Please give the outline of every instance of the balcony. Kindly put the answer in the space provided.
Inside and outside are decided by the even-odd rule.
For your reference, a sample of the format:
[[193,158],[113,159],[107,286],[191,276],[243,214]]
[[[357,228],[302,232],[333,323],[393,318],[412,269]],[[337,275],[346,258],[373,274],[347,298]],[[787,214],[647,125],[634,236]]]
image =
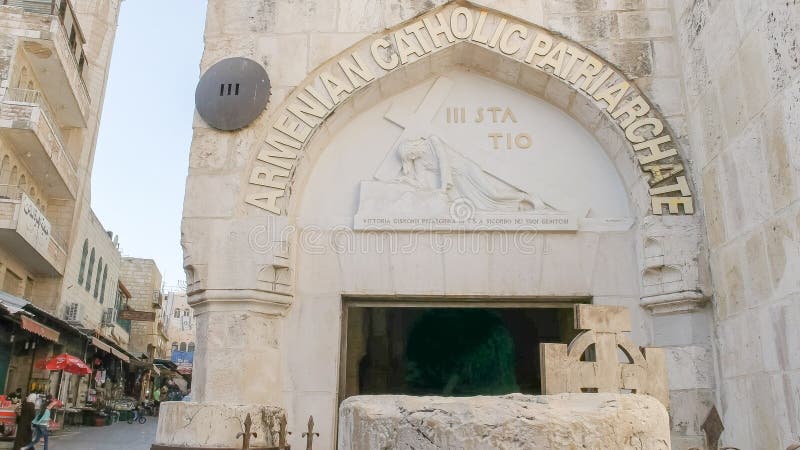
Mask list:
[[89,112],[90,98],[82,76],[86,63],[83,47],[85,40],[74,13],[68,0],[0,0],[0,20],[9,25],[6,34],[15,35],[21,42],[20,46],[25,53],[48,100],[56,117],[64,127],[85,127]]
[[78,181],[76,165],[64,147],[64,139],[50,110],[39,92],[22,89],[7,89],[0,103],[0,134],[11,143],[48,197],[64,199],[75,199]]
[[38,208],[30,198],[16,186],[0,185],[0,246],[8,254],[13,255],[33,273],[40,276],[49,277],[63,276],[66,264],[67,256],[64,249],[66,245],[64,240],[56,234],[47,218]]

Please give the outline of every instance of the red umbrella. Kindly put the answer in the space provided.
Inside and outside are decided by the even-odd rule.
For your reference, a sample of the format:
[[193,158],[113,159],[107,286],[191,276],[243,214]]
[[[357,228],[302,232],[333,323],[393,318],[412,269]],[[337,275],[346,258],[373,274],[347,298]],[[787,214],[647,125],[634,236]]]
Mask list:
[[91,368],[83,361],[76,357],[68,354],[61,354],[51,358],[45,365],[45,369],[53,371],[62,370],[66,372],[81,375],[90,375],[92,372]]

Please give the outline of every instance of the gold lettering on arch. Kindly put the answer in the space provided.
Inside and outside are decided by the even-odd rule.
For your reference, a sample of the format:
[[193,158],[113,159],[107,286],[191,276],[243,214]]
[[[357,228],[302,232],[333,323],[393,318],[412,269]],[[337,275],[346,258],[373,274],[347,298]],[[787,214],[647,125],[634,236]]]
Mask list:
[[412,22],[355,45],[354,51],[322,67],[313,79],[298,87],[275,114],[262,147],[258,150],[248,181],[245,203],[278,215],[286,214],[287,188],[298,160],[297,153],[303,151],[316,130],[333,110],[355,93],[394,70],[429,56],[444,48],[467,41],[558,78],[577,91],[583,91],[619,128],[629,142],[642,171],[648,178],[653,214],[694,214],[692,190],[682,173],[684,166],[678,155],[675,141],[645,98],[637,94],[631,83],[619,72],[595,56],[571,43],[535,26],[497,13],[465,6],[449,6],[428,14]]

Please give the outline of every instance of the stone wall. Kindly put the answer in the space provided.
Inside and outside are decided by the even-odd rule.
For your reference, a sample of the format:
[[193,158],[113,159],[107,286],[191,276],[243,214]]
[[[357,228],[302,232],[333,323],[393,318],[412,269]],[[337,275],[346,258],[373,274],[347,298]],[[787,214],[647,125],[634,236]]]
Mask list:
[[800,47],[800,3],[772,0],[740,0],[734,1],[684,0],[674,2],[673,10],[683,66],[689,133],[697,180],[702,180],[714,292],[714,319],[718,350],[719,395],[718,405],[725,427],[723,444],[741,448],[785,448],[800,437],[800,340],[796,331],[800,315],[800,133]]
[[[705,445],[701,424],[713,405],[720,409],[726,426],[723,443],[742,448],[785,448],[797,435],[800,416],[796,326],[800,250],[798,126],[797,63],[798,6],[789,2],[746,0],[481,0],[475,4],[496,9],[551,30],[592,50],[623,71],[666,118],[692,178],[696,195],[696,221],[689,223],[644,216],[629,236],[604,236],[609,252],[600,247],[598,261],[625,260],[622,248],[633,251],[643,264],[639,289],[625,298],[595,296],[595,301],[619,304],[633,299],[634,316],[645,343],[665,348],[670,381],[672,446],[679,449]],[[307,259],[279,283],[276,276],[254,279],[259,267],[285,268],[287,250],[254,256],[250,231],[259,224],[280,228],[293,218],[265,216],[239,203],[254,151],[282,101],[316,69],[356,42],[447,3],[443,0],[310,0],[295,2],[209,0],[202,70],[227,56],[246,56],[263,64],[270,76],[273,91],[266,113],[250,126],[234,133],[217,133],[196,116],[184,212],[183,241],[192,289],[203,294],[219,289],[226,306],[211,307],[197,319],[202,341],[197,353],[220,367],[203,367],[196,378],[200,400],[225,394],[226,383],[234,383],[223,370],[224,354],[256,345],[241,334],[241,324],[272,330],[261,334],[273,336],[280,325],[260,313],[285,301],[292,303],[289,320],[335,321],[341,313],[341,291],[373,292],[363,287],[394,283],[392,276],[365,257],[339,280],[316,276],[321,271],[336,273],[344,266],[338,258]],[[286,400],[290,416],[311,405],[327,408],[337,401],[335,385],[285,369],[285,391],[300,390],[305,382],[309,391]],[[289,366],[300,367],[305,360],[335,367],[338,333],[334,331],[318,347],[283,358]],[[581,120],[574,98],[555,88],[543,88],[542,97]],[[439,273],[417,270],[414,281],[431,291],[446,292]],[[226,289],[245,297],[264,281],[282,288],[249,304],[243,297],[228,298]],[[591,130],[604,146],[620,144],[612,133],[600,126]],[[382,87],[354,100],[358,104],[376,103],[387,96]],[[341,124],[355,117],[355,108],[341,109],[330,120]],[[300,339],[298,329],[290,327],[280,338]],[[264,396],[263,388],[251,387],[253,395],[242,394],[242,398]],[[583,253],[568,254],[567,262],[592,252],[578,246]],[[333,430],[327,422],[321,425],[329,440]],[[406,264],[400,270],[419,269],[421,264]],[[396,93],[401,81],[386,89]],[[350,273],[368,274],[356,280]],[[331,142],[321,139],[318,150]]]
[[125,256],[122,260],[120,279],[132,295],[127,305],[132,309],[138,311],[152,311],[156,313],[156,318],[155,322],[135,321],[131,322],[130,338],[128,350],[136,355],[144,354],[150,357],[163,358],[166,339],[162,338],[159,329],[159,324],[164,324],[161,320],[160,308],[154,307],[154,297],[158,296],[158,303],[162,300],[161,288],[162,276],[154,261],[150,259],[129,258]]

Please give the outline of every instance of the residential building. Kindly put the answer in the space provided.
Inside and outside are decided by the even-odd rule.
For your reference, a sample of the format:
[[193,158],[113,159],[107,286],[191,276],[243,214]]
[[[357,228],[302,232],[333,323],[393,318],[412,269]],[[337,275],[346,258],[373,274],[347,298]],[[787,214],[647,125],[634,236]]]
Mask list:
[[155,262],[151,259],[147,259],[124,257],[121,264],[120,279],[130,294],[126,309],[140,313],[151,313],[152,320],[140,320],[132,321],[130,325],[130,332],[129,351],[138,357],[146,358],[151,361],[155,359],[162,359],[168,357],[168,341],[167,332],[161,312],[164,301],[164,295],[161,288],[162,284],[162,276]]
[[178,372],[189,375],[192,372],[193,360],[196,344],[196,323],[194,319],[194,312],[187,302],[187,296],[185,292],[169,292],[167,296],[170,307],[170,317],[167,322],[168,335],[171,342],[170,356],[170,360],[178,366]]

